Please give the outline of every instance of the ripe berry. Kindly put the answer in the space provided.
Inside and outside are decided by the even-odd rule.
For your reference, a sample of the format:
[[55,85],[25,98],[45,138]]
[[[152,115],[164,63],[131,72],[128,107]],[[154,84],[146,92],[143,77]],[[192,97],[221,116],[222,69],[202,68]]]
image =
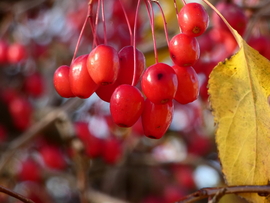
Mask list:
[[[247,26],[248,19],[247,18],[243,10],[235,4],[231,3],[223,2],[221,1],[216,4],[216,9],[220,10],[219,11],[225,18],[232,27],[236,30],[237,30],[240,35],[243,35]],[[213,26],[217,28],[222,28],[220,29],[228,30],[227,26],[226,25],[220,17],[215,13],[213,13],[212,18]]]
[[104,144],[102,157],[106,162],[106,163],[110,164],[114,164],[120,160],[122,153],[122,147],[121,142],[114,137],[109,137],[111,138],[106,139]]
[[41,147],[40,152],[44,162],[49,168],[54,169],[61,170],[65,168],[66,166],[66,162],[64,158],[63,154],[60,149],[56,146],[52,145],[45,145]]
[[27,52],[25,46],[22,46],[24,45],[17,43],[13,43],[15,44],[10,45],[8,49],[7,56],[8,60],[11,64],[15,64],[20,62],[26,58],[27,54]]
[[189,3],[184,5],[178,14],[178,22],[182,32],[183,33],[189,36],[194,37],[200,36],[200,35],[204,33],[208,26],[209,22],[209,16],[205,9],[204,8],[200,3]]
[[103,141],[99,138],[91,134],[89,130],[88,123],[84,122],[76,122],[75,124],[74,122],[75,132],[78,137],[83,143],[85,147],[85,152],[88,157],[93,158],[100,156],[101,155],[103,150]]
[[150,137],[148,138],[158,139],[162,137],[166,132],[170,125],[172,120],[174,108],[173,102],[171,101],[165,104],[155,104],[150,101],[150,100],[146,99],[145,101],[144,108],[142,115],[142,123],[145,136]]
[[74,97],[74,95],[71,90],[70,83],[69,73],[70,71],[70,67],[65,65],[62,65],[55,71],[53,80],[55,89],[60,96],[63,97],[67,98]]
[[44,88],[45,88],[43,76],[40,73],[36,72],[26,77],[24,83],[24,88],[25,92],[32,96],[37,98],[38,97],[42,96],[42,95],[44,92]]
[[3,40],[1,40],[0,43],[0,64],[4,64],[7,63],[8,60],[7,55],[8,47],[7,43]]
[[[132,85],[133,78],[134,74],[134,50],[133,52],[134,47],[132,46],[125,46],[119,51],[120,69],[117,81],[121,84],[127,84]],[[134,85],[136,85],[138,82],[145,68],[145,58],[142,52],[137,49],[136,50],[136,72],[135,81]]]
[[141,83],[142,89],[142,90],[147,98],[152,102],[158,104],[163,104],[173,99],[176,93],[178,81],[177,82],[177,77],[174,71],[169,65],[162,63],[157,63],[147,68],[142,77]]
[[18,174],[18,178],[22,181],[35,181],[37,182],[41,180],[41,172],[40,168],[37,163],[33,160],[29,158],[25,160],[21,163],[21,167],[20,170]]
[[103,101],[110,102],[111,97],[116,88],[120,85],[117,80],[112,84],[108,85],[100,85],[96,91],[96,93],[99,97],[99,98],[103,100]]
[[117,78],[119,70],[119,59],[117,51],[112,47],[107,45],[100,45],[91,51],[88,57],[87,62],[87,68],[90,75],[94,82],[99,85],[106,85],[111,84],[115,82]]
[[84,55],[77,57],[73,62],[70,67],[70,71],[69,76],[71,90],[74,95],[83,99],[88,98],[95,92],[98,87],[98,86],[93,80],[89,74],[87,70],[87,61],[88,55]]
[[134,125],[141,115],[143,108],[144,102],[144,98],[141,92],[135,87],[130,85],[124,84],[116,88],[116,89],[112,95],[110,102],[110,108],[111,114],[113,119],[116,124],[122,127],[130,127]]
[[174,98],[176,101],[182,104],[186,104],[192,102],[197,99],[199,92],[199,83],[197,74],[193,68],[191,66],[187,67],[183,67],[174,65],[172,68],[173,68],[177,76],[178,80],[178,86],[176,94]]
[[193,66],[199,58],[200,54],[200,50],[199,45],[196,39],[196,38],[180,33],[182,34],[175,35],[171,40],[169,43],[169,49],[170,55],[174,63],[179,66],[185,66],[183,67],[189,66]]

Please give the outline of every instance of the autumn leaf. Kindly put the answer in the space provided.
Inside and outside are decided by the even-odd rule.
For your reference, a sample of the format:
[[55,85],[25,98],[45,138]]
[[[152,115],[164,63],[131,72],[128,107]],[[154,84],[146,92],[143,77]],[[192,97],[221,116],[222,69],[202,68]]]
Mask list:
[[[265,58],[247,44],[236,31],[231,29],[240,47],[239,51],[232,57],[218,64],[213,70],[210,76],[209,83],[209,89],[210,101],[215,121],[217,125],[216,139],[218,150],[224,176],[228,185],[267,185],[270,178],[270,108],[269,104],[270,86],[270,65],[269,60]],[[254,193],[242,194],[241,196],[252,202],[260,203],[263,202],[270,202],[266,197],[262,197]]]

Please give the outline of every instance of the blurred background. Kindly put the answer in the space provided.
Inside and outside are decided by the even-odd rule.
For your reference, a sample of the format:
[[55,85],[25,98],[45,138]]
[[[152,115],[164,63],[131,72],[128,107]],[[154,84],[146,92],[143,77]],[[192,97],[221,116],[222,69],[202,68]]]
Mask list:
[[[198,38],[201,54],[199,61],[194,65],[200,84],[200,95],[196,101],[183,105],[175,102],[173,120],[167,133],[160,139],[156,140],[145,137],[140,119],[132,128],[121,128],[113,123],[109,109],[109,103],[101,100],[95,93],[88,99],[73,98],[69,99],[60,97],[54,89],[53,76],[56,69],[62,65],[70,65],[81,30],[87,14],[88,0],[67,0],[63,1],[45,0],[0,0],[0,155],[0,185],[8,188],[23,195],[37,203],[101,203],[105,202],[120,203],[171,203],[203,187],[215,187],[224,185],[214,137],[215,127],[208,102],[207,85],[209,75],[214,66],[237,51],[237,44],[227,28],[220,24],[218,17],[214,15],[211,9],[200,1],[204,5],[210,16],[210,23],[206,32]],[[269,17],[270,2],[266,0],[227,0],[225,1],[211,1],[224,15],[232,26],[241,34],[248,43],[268,59],[270,58]],[[130,35],[124,14],[118,0],[105,1],[106,36],[109,44],[118,50],[130,44]],[[136,30],[136,47],[145,54],[147,67],[155,63],[152,34],[145,4],[141,1]],[[164,23],[158,6],[153,2],[155,17],[155,32],[159,61],[172,65],[164,33]],[[180,33],[173,1],[159,0],[166,18],[169,38]],[[86,24],[76,56],[89,53],[93,48],[93,36],[90,25]],[[127,13],[131,25],[133,28],[137,1],[121,0]],[[99,20],[97,24],[97,37],[102,44],[104,40],[104,31],[99,12]],[[219,202],[245,202],[233,195],[226,195]],[[0,203],[20,202],[20,201],[0,193]],[[96,18],[97,1],[93,1],[93,19]],[[183,5],[181,1],[176,1],[179,11]]]

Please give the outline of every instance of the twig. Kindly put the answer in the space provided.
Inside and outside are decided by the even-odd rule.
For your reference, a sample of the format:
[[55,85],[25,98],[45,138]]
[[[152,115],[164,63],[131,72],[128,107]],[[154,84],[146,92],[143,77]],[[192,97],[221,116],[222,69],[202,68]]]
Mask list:
[[73,99],[68,100],[61,108],[52,110],[42,119],[32,126],[16,139],[10,143],[8,148],[6,150],[1,157],[0,162],[0,173],[4,169],[5,165],[10,161],[18,149],[22,148],[24,146],[28,143],[40,133],[38,132],[40,132],[51,124],[55,122],[57,119],[62,117],[63,116],[63,112],[71,112],[83,102],[83,100],[77,98],[73,98]]
[[2,186],[0,186],[0,192],[4,193],[17,199],[25,203],[34,203],[33,201],[17,193],[6,188]]
[[206,198],[215,196],[217,193],[223,189],[225,190],[224,193],[224,194],[228,194],[247,193],[258,193],[259,195],[268,196],[270,193],[270,185],[247,185],[243,186],[230,186],[226,187],[208,188],[204,188],[197,191],[189,195],[182,198],[177,202],[175,203],[189,203],[204,199]]

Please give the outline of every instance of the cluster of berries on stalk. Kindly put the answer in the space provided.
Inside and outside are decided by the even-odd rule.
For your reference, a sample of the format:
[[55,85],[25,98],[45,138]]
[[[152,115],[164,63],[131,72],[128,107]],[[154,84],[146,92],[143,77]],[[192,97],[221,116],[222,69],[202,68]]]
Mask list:
[[[176,35],[169,41],[167,32],[165,16],[163,15],[165,33],[171,58],[174,64],[173,66],[158,62],[154,31],[154,18],[152,2],[156,3],[163,14],[160,4],[156,1],[150,1],[144,0],[149,16],[154,44],[156,63],[146,69],[144,54],[136,48],[136,23],[140,2],[138,1],[134,25],[134,29],[133,33],[127,17],[126,19],[130,31],[131,45],[123,47],[119,52],[114,47],[107,44],[106,35],[106,24],[104,18],[104,12],[102,12],[102,17],[105,36],[103,44],[96,44],[96,25],[90,18],[89,20],[94,37],[94,47],[89,54],[84,55],[74,58],[70,66],[63,65],[56,70],[54,76],[54,86],[59,95],[66,98],[77,97],[84,99],[89,98],[94,92],[103,100],[110,103],[110,111],[114,122],[121,127],[130,127],[134,125],[141,116],[144,133],[147,137],[157,139],[161,138],[167,130],[172,120],[174,108],[174,100],[182,104],[186,104],[192,102],[198,98],[199,88],[198,76],[192,67],[199,58],[200,54],[200,49],[196,37],[204,33],[207,28],[209,21],[209,17],[206,11],[202,5],[198,3],[189,3],[184,5],[180,12],[176,11],[181,33]],[[91,3],[88,9],[88,16],[92,16],[91,15]],[[123,6],[123,14],[127,14]],[[84,27],[87,21],[87,16]]]

